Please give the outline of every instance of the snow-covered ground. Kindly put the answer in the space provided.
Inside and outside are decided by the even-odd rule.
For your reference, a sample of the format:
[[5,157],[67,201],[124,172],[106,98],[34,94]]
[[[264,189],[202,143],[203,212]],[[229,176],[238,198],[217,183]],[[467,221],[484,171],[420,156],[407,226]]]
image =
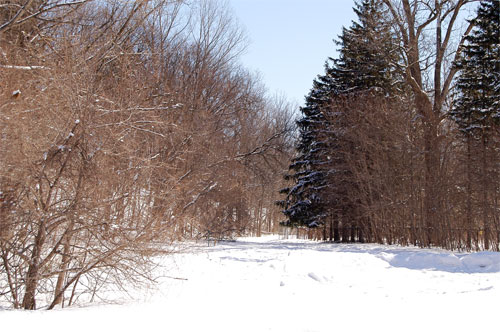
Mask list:
[[[6,310],[0,311],[1,331],[253,331],[411,331],[496,331],[500,325],[500,253],[453,253],[441,250],[428,250],[368,244],[326,244],[295,240],[281,240],[273,236],[261,238],[246,238],[212,247],[194,248],[192,252],[166,257],[164,274],[155,288],[136,292],[134,300],[123,300],[118,304],[95,304],[85,308],[30,312]],[[121,294],[112,294],[118,299]]]

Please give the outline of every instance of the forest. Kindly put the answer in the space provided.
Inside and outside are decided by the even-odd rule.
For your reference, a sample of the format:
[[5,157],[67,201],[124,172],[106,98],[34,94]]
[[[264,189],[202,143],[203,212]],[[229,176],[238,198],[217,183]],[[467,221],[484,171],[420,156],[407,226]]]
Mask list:
[[499,1],[491,0],[364,0],[355,2],[356,21],[336,38],[340,56],[326,60],[325,71],[317,77],[296,120],[294,106],[283,98],[270,96],[258,77],[246,69],[239,59],[247,44],[246,36],[224,2],[207,0],[104,0],[7,0],[0,2],[0,299],[17,309],[69,307],[107,284],[120,285],[150,281],[156,257],[174,252],[177,243],[202,240],[219,241],[246,235],[276,234],[290,228],[310,239],[338,242],[370,242],[463,250],[500,250],[500,46]]
[[155,256],[167,252],[174,241],[205,238],[224,239],[250,232],[275,232],[282,217],[274,204],[283,181],[280,175],[289,158],[293,125],[286,100],[267,97],[261,83],[238,63],[238,56],[245,46],[245,37],[226,8],[213,1],[33,1],[6,2],[0,8],[1,155],[0,292],[15,308],[36,309],[36,298],[41,298],[52,308],[65,300],[67,306],[76,300],[82,283],[93,289],[106,281],[120,284],[123,280],[147,277]]
[[[280,191],[287,197],[279,202],[287,218],[285,225],[317,230],[315,237],[341,242],[370,242],[445,248],[453,250],[500,250],[500,244],[500,149],[500,48],[499,1],[415,1],[365,0],[357,3],[355,10],[359,21],[344,29],[337,42],[340,53],[338,58],[330,58],[325,65],[325,72],[315,80],[297,123],[299,131],[297,150],[286,176],[293,183]],[[470,4],[476,15],[468,19],[462,17]]]

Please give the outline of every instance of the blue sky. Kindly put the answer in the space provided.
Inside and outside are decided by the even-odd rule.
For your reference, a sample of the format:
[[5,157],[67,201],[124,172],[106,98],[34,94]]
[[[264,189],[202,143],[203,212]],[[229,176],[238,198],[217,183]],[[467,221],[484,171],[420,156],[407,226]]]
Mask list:
[[324,62],[330,56],[335,56],[337,47],[333,42],[341,32],[343,26],[350,26],[352,20],[357,19],[352,9],[355,0],[229,0],[230,5],[249,36],[251,43],[242,58],[242,62],[248,69],[259,72],[270,93],[282,93],[291,101],[302,105],[305,96],[311,88],[313,79],[319,74],[324,72]]

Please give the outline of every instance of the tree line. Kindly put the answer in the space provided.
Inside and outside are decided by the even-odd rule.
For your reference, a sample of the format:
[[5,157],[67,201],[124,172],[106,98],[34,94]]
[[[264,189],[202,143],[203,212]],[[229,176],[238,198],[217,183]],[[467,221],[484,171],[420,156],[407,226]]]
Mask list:
[[355,10],[359,20],[343,30],[338,40],[339,56],[326,62],[325,73],[315,80],[297,123],[300,132],[295,154],[286,177],[290,184],[281,191],[285,198],[278,202],[287,218],[283,225],[308,229],[309,235],[327,240],[349,242],[372,242],[465,250],[500,250],[500,46],[499,1],[437,0],[416,1],[402,0],[364,0],[356,3]]
[[0,298],[14,308],[35,309],[69,305],[94,299],[107,284],[117,287],[150,279],[156,255],[170,252],[174,241],[189,239],[225,239],[247,233],[277,232],[279,210],[274,204],[283,181],[280,174],[290,157],[293,128],[289,105],[284,99],[268,97],[261,83],[239,63],[238,57],[246,45],[245,35],[224,3],[216,1],[148,0],[137,1],[45,0],[8,0],[0,6]]

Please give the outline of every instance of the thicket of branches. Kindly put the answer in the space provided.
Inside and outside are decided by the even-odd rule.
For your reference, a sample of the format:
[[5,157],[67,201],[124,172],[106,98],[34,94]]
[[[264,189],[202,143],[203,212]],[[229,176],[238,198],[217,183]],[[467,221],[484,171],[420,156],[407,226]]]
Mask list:
[[[359,19],[339,36],[340,56],[327,63],[325,73],[315,81],[298,123],[301,133],[295,158],[288,177],[294,180],[293,185],[281,191],[287,196],[280,204],[288,218],[284,225],[316,229],[316,237],[337,241],[351,241],[408,244],[426,247],[433,246],[463,250],[500,250],[499,159],[500,152],[499,67],[500,52],[499,37],[499,2],[494,0],[475,1],[455,0],[410,1],[406,0],[365,0],[358,2],[355,9]],[[462,20],[468,9],[471,14],[468,21]]]
[[245,37],[224,5],[214,1],[117,1],[11,0],[0,6],[0,296],[15,308],[31,309],[70,305],[89,298],[103,285],[149,279],[155,253],[166,252],[171,241],[189,238],[228,238],[248,232],[276,231],[277,211],[272,202],[281,181],[278,175],[288,157],[291,126],[286,102],[266,98],[264,89],[254,77],[238,64],[238,56],[245,46]]

